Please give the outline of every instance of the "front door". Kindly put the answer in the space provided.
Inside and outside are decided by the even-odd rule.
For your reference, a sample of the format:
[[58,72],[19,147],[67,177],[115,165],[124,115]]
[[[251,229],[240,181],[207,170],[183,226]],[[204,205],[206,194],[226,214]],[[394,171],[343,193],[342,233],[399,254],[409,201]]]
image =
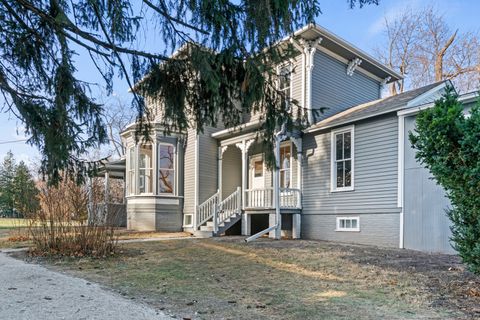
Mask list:
[[265,172],[263,156],[261,155],[255,155],[250,158],[250,174],[249,172],[250,180],[250,191],[247,205],[250,207],[265,207]]

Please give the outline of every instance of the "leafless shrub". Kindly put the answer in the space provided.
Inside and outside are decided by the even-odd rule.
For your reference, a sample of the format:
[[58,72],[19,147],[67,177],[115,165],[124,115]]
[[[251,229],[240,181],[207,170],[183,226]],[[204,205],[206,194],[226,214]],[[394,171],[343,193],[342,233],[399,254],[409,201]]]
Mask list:
[[[54,188],[44,183],[39,184],[41,209],[30,217],[28,229],[33,245],[32,254],[39,255],[84,256],[105,256],[114,254],[117,244],[117,238],[114,233],[114,226],[108,222],[100,223],[87,220],[88,190],[86,186],[76,185],[73,181],[66,179]],[[92,210],[98,210],[100,203],[92,196]],[[94,183],[92,190],[94,194],[100,193],[101,187],[98,183]]]

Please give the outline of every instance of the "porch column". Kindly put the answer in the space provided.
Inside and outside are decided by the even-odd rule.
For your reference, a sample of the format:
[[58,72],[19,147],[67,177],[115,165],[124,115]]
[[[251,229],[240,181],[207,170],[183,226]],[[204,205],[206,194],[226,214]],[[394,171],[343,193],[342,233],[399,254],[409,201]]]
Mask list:
[[247,190],[248,174],[248,151],[250,147],[254,141],[254,139],[250,139],[248,140],[244,140],[240,143],[237,143],[236,146],[237,147],[241,150],[242,154],[242,210],[244,210],[246,206],[246,202],[245,191]]
[[218,186],[217,188],[219,192],[219,201],[222,201],[223,197],[223,172],[222,174],[223,168],[223,155],[226,150],[227,150],[228,146],[220,146],[218,149]]
[[242,219],[241,232],[243,236],[250,236],[251,234],[251,215],[249,214],[244,213],[242,216]]
[[109,192],[109,173],[106,168],[106,170],[104,178],[104,214],[103,221],[105,224],[108,220],[108,210]]
[[299,214],[293,214],[292,217],[292,238],[295,239],[300,239],[301,237],[301,214],[297,213]]
[[294,144],[295,144],[297,152],[297,188],[302,191],[302,172],[303,168],[302,164],[303,158],[303,153],[302,138],[298,137],[299,138],[293,137],[291,139]]

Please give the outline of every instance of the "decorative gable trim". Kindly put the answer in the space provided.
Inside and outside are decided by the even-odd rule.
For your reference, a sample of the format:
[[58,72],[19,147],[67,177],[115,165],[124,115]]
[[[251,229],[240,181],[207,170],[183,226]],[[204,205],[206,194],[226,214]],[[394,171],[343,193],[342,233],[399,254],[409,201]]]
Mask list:
[[357,57],[349,61],[348,65],[347,66],[347,75],[349,76],[353,76],[354,72],[357,68],[362,62],[362,60],[361,59]]

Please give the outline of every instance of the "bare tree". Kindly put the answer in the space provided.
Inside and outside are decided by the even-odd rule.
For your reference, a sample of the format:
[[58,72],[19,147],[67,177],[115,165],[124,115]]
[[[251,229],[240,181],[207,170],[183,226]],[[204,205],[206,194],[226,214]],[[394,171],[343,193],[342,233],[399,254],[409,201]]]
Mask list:
[[461,32],[457,29],[452,30],[441,14],[432,7],[426,7],[417,11],[410,9],[405,10],[393,19],[385,18],[386,45],[382,48],[377,50],[377,55],[386,64],[407,78],[391,85],[390,94],[396,94],[410,88],[414,88],[437,81],[452,79],[460,91],[469,91],[479,87],[480,63],[480,46],[477,32]]
[[128,124],[132,123],[135,119],[135,111],[126,104],[122,99],[117,97],[114,97],[109,99],[105,104],[104,114],[103,118],[106,125],[107,132],[109,143],[111,147],[110,153],[115,153],[120,159],[125,153],[124,147],[121,140],[120,133],[125,129]]

